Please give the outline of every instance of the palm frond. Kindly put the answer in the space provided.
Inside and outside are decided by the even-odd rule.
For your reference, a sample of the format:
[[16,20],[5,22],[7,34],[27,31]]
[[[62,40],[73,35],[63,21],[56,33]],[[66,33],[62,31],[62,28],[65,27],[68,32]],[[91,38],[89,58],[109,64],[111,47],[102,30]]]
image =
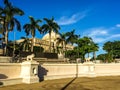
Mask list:
[[10,26],[9,31],[12,31],[14,27],[14,20],[12,19],[9,23],[9,28]]
[[42,20],[36,20],[36,23],[42,22]]
[[13,13],[17,15],[21,15],[20,16],[24,15],[24,11],[23,11],[20,9],[16,7],[15,7],[13,8],[12,9]]
[[13,18],[14,20],[15,25],[16,23],[17,29],[17,30],[21,31],[21,25],[19,21],[15,18]]
[[4,0],[4,3],[5,5],[9,5],[10,4],[8,0]]
[[34,18],[31,16],[29,16],[30,22],[33,23],[35,22]]

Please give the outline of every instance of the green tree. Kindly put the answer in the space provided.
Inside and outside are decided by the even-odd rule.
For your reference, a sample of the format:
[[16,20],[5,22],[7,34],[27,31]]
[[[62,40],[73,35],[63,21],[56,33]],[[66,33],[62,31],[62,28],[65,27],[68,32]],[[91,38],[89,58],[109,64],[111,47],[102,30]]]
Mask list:
[[105,50],[108,54],[107,59],[110,63],[113,59],[113,42],[107,41],[109,42],[106,42],[103,46],[103,50]]
[[19,46],[20,44],[20,49],[23,51],[31,51],[31,43],[29,38],[25,37],[21,37],[21,39],[24,41],[20,42]]
[[99,54],[96,59],[99,60],[103,60],[101,61],[106,62],[107,54]]
[[46,22],[42,27],[42,31],[43,33],[47,33],[48,31],[49,35],[49,43],[50,47],[49,45],[50,50],[49,48],[50,52],[51,52],[51,33],[52,31],[56,33],[58,33],[59,28],[60,29],[59,25],[55,22],[53,17],[50,19],[44,18],[44,22],[45,20]]
[[91,50],[93,53],[93,60],[96,60],[96,51],[98,51],[99,47],[97,46],[99,45],[93,42],[91,42]]
[[90,58],[89,53],[92,52],[91,47],[92,38],[88,37],[84,37],[83,40],[84,38],[85,46],[85,50],[88,55],[88,58],[89,56]]
[[2,23],[0,21],[0,37],[1,35],[0,40],[4,41],[5,36]]
[[32,52],[37,53],[43,53],[44,49],[43,47],[38,46],[34,46],[34,50],[33,48],[34,51]]
[[67,42],[72,44],[73,45],[79,37],[80,36],[75,34],[75,30],[74,28],[71,32],[67,32],[66,34],[67,38]]
[[22,50],[21,49],[20,45],[16,42],[14,43],[13,41],[9,41],[7,45],[8,50],[8,54],[7,52],[8,56],[13,56],[15,54],[20,54],[18,53]]
[[64,52],[63,50],[66,50],[66,43],[67,45],[66,37],[66,33],[60,33],[60,37],[56,39],[58,41],[56,42],[58,45],[59,47],[61,44],[62,50]]
[[74,50],[67,50],[66,53],[67,58],[70,58],[70,60],[76,60],[77,56],[77,52]]
[[[5,41],[5,37],[4,24],[4,19],[2,15],[0,15],[0,33],[2,37],[0,39],[4,41]],[[3,40],[3,38],[4,38],[4,39]]]
[[4,20],[0,19],[0,37],[1,49],[3,49],[3,53],[1,54],[4,54],[4,47],[5,35],[3,25],[3,21]]
[[41,33],[42,33],[41,28],[39,24],[39,23],[43,21],[39,20],[36,20],[32,17],[30,15],[29,20],[30,18],[30,23],[25,24],[23,27],[25,30],[27,37],[31,32],[32,38],[32,45],[31,50],[33,53],[34,40],[36,34],[36,30],[37,30]]
[[[5,34],[5,42],[6,46],[8,43],[8,37],[9,31],[12,31],[14,29],[15,23],[18,31],[19,30],[20,32],[21,28],[19,21],[15,18],[16,15],[20,15],[20,16],[24,14],[24,12],[20,9],[16,7],[13,6],[8,0],[4,0],[4,7],[2,7],[4,8],[0,7],[0,16],[1,14],[3,19],[4,17],[3,21],[4,19],[3,24],[3,26]],[[6,53],[7,47],[5,47],[5,55]]]
[[120,58],[120,41],[114,41],[113,44],[112,51],[112,55],[113,59],[118,58]]
[[77,47],[76,45],[75,50],[78,54],[79,57],[79,54],[84,61],[85,58],[85,56],[87,53],[89,58],[89,53],[94,52],[92,51],[96,51],[94,50],[95,46],[93,44],[92,38],[88,37],[84,36],[86,37],[80,38],[76,41]]
[[86,46],[84,38],[79,38],[76,42],[77,46],[73,49],[78,53],[78,58],[79,56],[80,55],[83,60],[84,60],[86,52],[85,49],[85,44]]

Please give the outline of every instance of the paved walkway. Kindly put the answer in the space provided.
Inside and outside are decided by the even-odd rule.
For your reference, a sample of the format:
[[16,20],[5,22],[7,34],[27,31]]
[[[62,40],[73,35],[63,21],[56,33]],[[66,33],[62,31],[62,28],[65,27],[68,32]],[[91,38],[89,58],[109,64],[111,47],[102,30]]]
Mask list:
[[0,90],[120,90],[120,76],[112,77],[112,76],[110,77],[105,77],[89,78],[74,78],[66,79],[50,80],[44,81],[39,83],[31,84],[24,84],[14,85],[10,86],[0,87]]

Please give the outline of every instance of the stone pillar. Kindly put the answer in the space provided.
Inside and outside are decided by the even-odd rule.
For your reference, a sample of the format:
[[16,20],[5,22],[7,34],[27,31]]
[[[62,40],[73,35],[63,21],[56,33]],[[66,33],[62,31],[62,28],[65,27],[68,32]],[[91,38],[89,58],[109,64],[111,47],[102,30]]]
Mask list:
[[84,73],[89,76],[91,77],[95,77],[95,64],[92,62],[85,62],[84,64],[83,62],[84,69]]
[[21,76],[23,79],[23,83],[38,83],[39,82],[38,73],[38,64],[40,64],[33,60],[31,61],[26,61],[22,63],[21,68]]

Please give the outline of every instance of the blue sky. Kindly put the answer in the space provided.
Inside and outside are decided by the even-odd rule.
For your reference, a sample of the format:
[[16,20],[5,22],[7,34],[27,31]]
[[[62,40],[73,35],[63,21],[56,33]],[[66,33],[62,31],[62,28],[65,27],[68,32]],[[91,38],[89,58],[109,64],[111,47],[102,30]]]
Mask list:
[[[91,36],[94,41],[95,42],[99,44],[100,48],[99,52],[97,53],[103,53],[102,46],[105,42],[109,41],[120,40],[120,1],[118,0],[10,0],[14,6],[16,6],[22,9],[25,13],[25,15],[21,17],[17,16],[18,20],[21,22],[22,26],[26,23],[30,22],[29,21],[28,16],[32,16],[36,19],[43,19],[44,17],[48,18],[52,18],[50,17],[54,16],[55,20],[60,26],[61,27],[60,32],[67,32],[72,30],[75,29],[76,31],[75,33],[80,35],[81,37],[86,36]],[[24,30],[22,28],[22,33],[16,31],[16,39],[20,39],[21,36],[25,36]],[[10,37],[11,40],[13,40],[13,32],[11,32],[9,37]],[[42,37],[38,32],[36,35],[37,38],[41,38]],[[2,0],[0,0],[0,6],[4,5],[3,4]]]

